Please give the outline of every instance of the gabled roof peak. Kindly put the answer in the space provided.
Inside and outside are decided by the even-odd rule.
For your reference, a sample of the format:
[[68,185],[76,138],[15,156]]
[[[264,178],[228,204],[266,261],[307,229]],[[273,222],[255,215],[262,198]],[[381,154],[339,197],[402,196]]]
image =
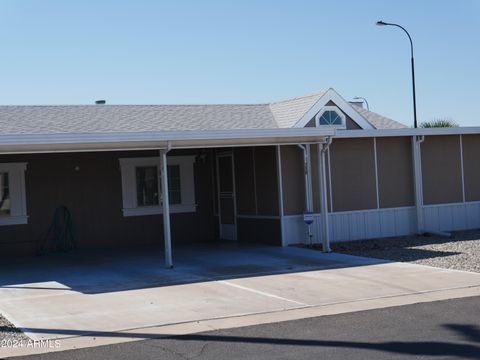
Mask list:
[[270,105],[272,105],[286,102],[302,100],[306,98],[313,98],[311,97],[319,98],[324,95],[327,91],[331,89],[331,88],[328,89],[319,91],[307,94],[301,96],[297,96],[281,100],[270,102]]

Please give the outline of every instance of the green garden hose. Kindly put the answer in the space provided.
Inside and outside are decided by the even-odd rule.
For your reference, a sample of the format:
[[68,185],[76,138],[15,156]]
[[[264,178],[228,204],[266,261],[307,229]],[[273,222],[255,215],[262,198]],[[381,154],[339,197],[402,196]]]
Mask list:
[[38,249],[38,254],[45,254],[51,251],[58,252],[66,252],[76,248],[74,237],[73,222],[71,214],[69,210],[66,206],[58,206],[55,210],[52,222],[45,236],[40,241]]

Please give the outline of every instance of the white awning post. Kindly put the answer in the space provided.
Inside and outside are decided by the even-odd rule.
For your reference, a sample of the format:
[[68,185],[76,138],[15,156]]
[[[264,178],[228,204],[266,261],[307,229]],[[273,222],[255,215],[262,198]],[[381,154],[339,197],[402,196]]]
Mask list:
[[[306,165],[307,169],[307,193],[308,201],[307,206],[309,211],[313,213],[314,212],[313,199],[312,175],[311,156],[311,145],[307,144],[305,148],[306,149],[307,161]],[[313,236],[312,229],[312,225],[311,223],[308,227],[309,237],[309,245],[312,246],[314,241]]]
[[424,233],[425,229],[424,225],[423,202],[423,182],[422,177],[421,154],[421,144],[425,139],[423,135],[419,136],[412,136],[412,146],[414,174],[414,181],[415,203],[416,209],[417,229],[417,233],[420,234]]
[[287,240],[285,236],[284,214],[283,191],[282,167],[281,156],[281,146],[276,144],[276,150],[277,172],[277,177],[278,185],[277,183],[279,194],[278,200],[281,234],[281,243],[283,247],[287,246]]
[[308,177],[307,175],[308,194],[309,202],[308,206],[308,210],[313,212],[314,211],[313,200],[313,193],[312,176],[311,155],[311,145],[307,143],[306,147],[307,159],[307,169]]
[[171,239],[170,216],[169,200],[168,183],[168,176],[167,155],[168,149],[164,150],[160,150],[160,167],[162,190],[162,205],[163,215],[164,235],[165,257],[165,265],[168,269],[173,267],[172,252]]
[[318,143],[318,159],[320,172],[319,176],[320,198],[321,215],[322,223],[322,230],[323,252],[331,252],[330,242],[329,221],[328,213],[327,194],[326,162],[325,155],[328,148],[331,142],[331,137],[327,138],[327,143]]

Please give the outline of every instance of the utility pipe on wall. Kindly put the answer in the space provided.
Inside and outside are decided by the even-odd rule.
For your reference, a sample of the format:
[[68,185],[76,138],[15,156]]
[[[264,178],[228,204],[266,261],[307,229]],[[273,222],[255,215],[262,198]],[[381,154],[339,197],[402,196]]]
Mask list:
[[304,175],[305,197],[305,209],[308,211],[313,211],[312,196],[311,197],[312,191],[311,171],[310,154],[310,145],[296,144],[301,149],[303,153],[304,163]]
[[[310,148],[310,144],[302,145],[298,144],[297,146],[303,151],[304,163],[304,172],[305,194],[305,208],[307,212],[313,213],[313,193],[312,186],[311,165]],[[311,227],[312,225],[310,222],[307,226],[308,231],[307,232],[307,243],[310,247],[313,243],[313,235]]]

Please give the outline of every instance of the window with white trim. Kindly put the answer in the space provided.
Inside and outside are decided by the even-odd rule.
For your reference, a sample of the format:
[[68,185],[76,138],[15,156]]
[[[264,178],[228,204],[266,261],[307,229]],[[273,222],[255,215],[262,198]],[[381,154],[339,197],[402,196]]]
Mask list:
[[[160,162],[158,157],[148,157],[146,158],[127,158],[119,159],[121,172],[122,184],[123,216],[135,216],[159,214],[163,212],[161,204],[162,199],[161,190],[161,179],[159,179],[159,170]],[[171,156],[167,158],[167,168],[169,195],[170,212],[174,213],[191,212],[196,212],[194,181],[194,174],[193,165],[195,160],[195,156]]]
[[317,127],[333,127],[339,129],[346,129],[346,118],[343,112],[336,106],[326,106],[315,116],[315,122]]
[[28,220],[26,206],[25,181],[25,177],[26,163],[0,163],[0,225],[8,225],[27,224]]

